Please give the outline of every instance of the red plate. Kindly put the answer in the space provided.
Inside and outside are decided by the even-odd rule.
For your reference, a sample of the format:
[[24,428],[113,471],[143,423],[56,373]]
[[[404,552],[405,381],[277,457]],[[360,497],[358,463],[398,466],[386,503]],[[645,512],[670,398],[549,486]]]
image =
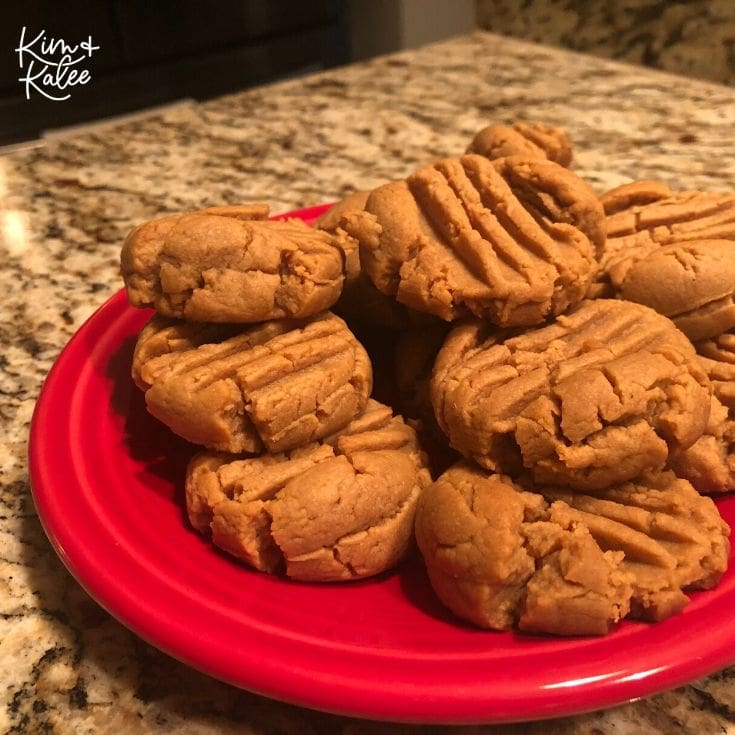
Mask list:
[[[608,637],[562,639],[480,631],[457,622],[434,598],[419,560],[411,560],[396,571],[372,580],[348,584],[314,585],[291,582],[249,570],[214,549],[188,526],[183,512],[182,483],[185,465],[194,448],[171,434],[147,414],[142,395],[131,382],[129,372],[135,336],[151,313],[130,308],[122,291],[101,307],[73,337],[49,374],[36,407],[30,436],[30,468],[35,502],[49,540],[74,576],[101,605],[137,634],[169,654],[213,676],[255,692],[313,708],[371,718],[449,723],[490,722],[543,718],[609,706],[683,684],[735,661],[735,575],[731,568],[717,589],[695,595],[684,613],[659,624],[624,623]],[[735,523],[735,497],[718,501],[725,520]],[[310,221],[327,209],[323,207],[293,213]]]

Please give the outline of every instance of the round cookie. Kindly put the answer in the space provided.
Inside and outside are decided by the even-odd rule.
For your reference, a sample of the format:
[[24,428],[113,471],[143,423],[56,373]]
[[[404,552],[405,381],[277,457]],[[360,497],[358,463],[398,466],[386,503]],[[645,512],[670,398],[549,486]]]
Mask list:
[[[160,322],[156,325],[168,331],[165,341],[169,351],[160,351],[136,369],[145,392],[148,410],[177,434],[194,443],[222,451],[235,452],[283,451],[328,435],[342,428],[364,409],[372,386],[372,370],[367,354],[341,319],[328,312],[305,320],[280,320],[249,327],[226,339],[193,345],[200,340],[190,338],[191,325]],[[158,339],[159,331],[142,332],[136,350],[137,356],[147,353],[146,342]],[[182,330],[185,337],[177,340],[175,333]]]
[[412,541],[416,502],[422,489],[431,482],[424,455],[417,443],[415,432],[387,407],[370,400],[363,414],[335,435],[286,453],[240,458],[207,452],[195,456],[188,466],[186,484],[187,511],[192,524],[200,533],[211,533],[212,543],[257,569],[273,573],[282,571],[294,579],[313,581],[344,581],[375,575],[398,564]]
[[601,205],[587,185],[570,171],[550,161],[511,157],[492,162],[478,154],[444,159],[409,176],[406,180],[389,183],[372,191],[364,211],[343,217],[342,228],[359,242],[361,265],[379,290],[411,308],[432,314],[448,321],[473,314],[501,325],[534,325],[582,299],[597,268],[593,249],[604,241],[604,219]]
[[496,124],[485,127],[476,134],[467,149],[466,153],[474,153],[493,159],[514,155],[519,155],[529,158],[547,159],[568,168],[573,158],[571,144],[564,130],[558,127],[547,126],[541,123],[529,124],[517,121],[511,126]]
[[587,301],[548,326],[507,338],[478,321],[471,321],[454,328],[445,341],[434,367],[431,396],[436,418],[454,448],[489,469],[514,475],[527,469],[538,483],[565,484],[578,489],[596,489],[635,478],[645,470],[662,468],[670,452],[690,447],[703,433],[709,416],[711,387],[689,341],[667,319],[647,307],[619,300]]
[[452,467],[422,493],[416,515],[416,537],[432,586],[440,600],[459,617],[484,628],[506,630],[515,626],[523,630],[561,635],[603,634],[628,613],[631,593],[630,578],[620,570],[622,553],[602,552],[585,527],[566,529],[548,520],[548,505],[541,495],[524,491],[503,475],[490,475],[464,461]]
[[693,341],[714,337],[735,326],[735,242],[724,240],[694,240],[660,247],[642,259],[631,264],[622,280],[614,279],[619,298],[643,304],[672,319],[676,326]]
[[542,494],[527,491],[506,477],[488,474],[464,462],[452,467],[422,494],[417,512],[416,535],[433,587],[442,601],[459,616],[485,628],[507,629],[515,625],[522,630],[566,635],[605,634],[613,623],[627,616],[657,621],[679,612],[689,601],[684,590],[714,587],[728,566],[729,530],[710,499],[699,496],[689,483],[670,472],[648,473],[637,480],[587,495],[547,487]]
[[[600,272],[589,293],[592,297],[618,295],[622,286],[635,264],[648,258],[662,247],[688,243],[692,241],[735,240],[735,195],[692,191],[672,192],[667,185],[660,182],[644,180],[617,187],[600,198],[605,210],[607,237],[600,259]],[[720,304],[718,309],[729,311],[731,321],[735,316],[735,309],[730,298],[730,305]]]
[[192,213],[164,217],[136,227],[126,238],[121,255],[122,272],[130,303],[137,307],[153,306],[162,315],[195,321],[250,323],[273,319],[307,317],[329,308],[340,295],[344,278],[344,254],[335,239],[325,232],[312,229],[299,220],[267,221],[268,208],[265,204],[211,208]]

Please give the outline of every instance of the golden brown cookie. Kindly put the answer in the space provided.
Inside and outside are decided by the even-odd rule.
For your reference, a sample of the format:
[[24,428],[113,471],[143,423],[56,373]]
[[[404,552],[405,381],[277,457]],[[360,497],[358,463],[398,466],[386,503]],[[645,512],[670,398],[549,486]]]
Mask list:
[[[305,320],[281,320],[250,327],[228,339],[190,347],[191,337],[179,340],[171,335],[182,328],[187,335],[190,325],[160,325],[169,333],[165,339],[174,351],[160,353],[138,368],[144,388],[148,410],[176,433],[191,442],[222,451],[234,452],[283,451],[326,436],[342,428],[363,410],[371,390],[372,371],[367,354],[341,319],[327,312]],[[156,338],[154,332],[142,334],[146,341]],[[136,353],[145,349],[140,344]]]
[[478,320],[455,327],[446,339],[435,364],[431,390],[436,419],[455,449],[487,468],[514,475],[526,468],[538,483],[567,484],[578,489],[595,489],[632,479],[644,471],[662,467],[671,451],[689,447],[703,434],[709,414],[711,387],[690,343],[669,320],[644,306],[617,300],[587,301],[549,325],[506,339]]
[[189,214],[167,216],[136,227],[126,238],[121,255],[122,272],[130,304],[139,307],[152,306],[164,316],[211,322],[255,322],[273,319],[307,317],[328,308],[340,297],[344,277],[344,254],[330,234],[310,228],[299,220],[267,221],[267,205],[214,207]]
[[430,483],[425,456],[418,446],[414,431],[387,407],[370,400],[363,414],[334,436],[287,452],[243,459],[215,453],[199,453],[188,465],[186,485],[187,510],[192,525],[203,534],[211,531],[213,543],[257,569],[269,572],[285,571],[290,578],[313,581],[344,581],[373,575],[397,565],[412,541],[415,506],[421,490]]
[[422,494],[417,512],[416,534],[434,590],[455,614],[485,628],[507,629],[515,625],[522,630],[568,635],[605,634],[613,623],[627,616],[657,621],[679,612],[689,602],[684,590],[714,587],[726,569],[729,551],[728,528],[710,499],[699,496],[690,484],[671,473],[649,473],[638,480],[589,495],[545,488],[545,498],[499,475],[490,475],[464,462],[451,468]]
[[735,242],[726,240],[693,240],[665,246],[655,249],[645,257],[630,264],[623,279],[613,278],[619,297],[646,305],[667,316],[693,341],[714,337],[735,326]]
[[[601,197],[606,214],[607,239],[600,258],[600,270],[590,292],[590,296],[611,296],[618,295],[632,267],[654,254],[662,247],[688,243],[692,241],[735,240],[735,195],[692,191],[672,192],[664,183],[652,181],[638,181],[616,188]],[[719,304],[719,311],[730,310],[732,320],[735,307],[731,304]]]
[[605,239],[602,206],[586,184],[567,169],[548,161],[512,157],[492,162],[476,154],[446,158],[400,181],[387,184],[372,191],[364,212],[343,216],[342,228],[359,242],[362,267],[379,290],[411,308],[451,320],[472,314],[502,325],[533,325],[582,299],[597,268],[593,247]]
[[442,602],[460,617],[481,627],[503,630],[516,626],[523,630],[564,635],[603,634],[628,613],[632,589],[630,577],[621,571],[622,553],[610,551],[603,552],[585,527],[580,525],[565,528],[549,520],[548,505],[541,495],[524,491],[503,475],[490,475],[464,461],[452,467],[422,493],[416,514],[416,536],[432,586]]
[[521,155],[527,158],[537,158],[550,160],[568,168],[572,160],[572,150],[570,142],[563,128],[548,126],[541,123],[530,124],[518,122],[511,126],[496,124],[485,127],[476,134],[467,149],[467,153],[474,153],[493,159],[514,155]]

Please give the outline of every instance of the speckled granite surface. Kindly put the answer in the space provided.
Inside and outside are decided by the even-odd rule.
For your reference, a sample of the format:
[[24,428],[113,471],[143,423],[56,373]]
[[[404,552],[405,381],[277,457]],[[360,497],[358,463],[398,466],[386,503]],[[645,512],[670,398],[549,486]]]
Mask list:
[[462,150],[473,132],[488,121],[540,120],[565,126],[575,144],[576,169],[600,191],[634,177],[661,177],[676,186],[735,190],[735,163],[730,157],[735,111],[735,91],[478,33],[436,46],[234,96],[0,157],[0,292],[0,485],[0,732],[31,733],[439,733],[685,733],[735,732],[735,667],[676,691],[603,712],[529,726],[446,728],[376,724],[302,710],[231,688],[185,667],[140,641],[95,604],[67,573],[44,536],[30,498],[25,455],[29,421],[43,378],[60,350],[84,319],[120,287],[117,262],[121,239],[133,223],[163,212],[248,200],[269,200],[276,212],[330,200],[354,188],[369,187],[436,156]]
[[729,84],[735,83],[735,4],[728,0],[627,0],[623,2],[609,2],[599,0],[477,0],[477,18],[479,27],[523,39],[557,45],[575,50],[644,65],[672,72]]

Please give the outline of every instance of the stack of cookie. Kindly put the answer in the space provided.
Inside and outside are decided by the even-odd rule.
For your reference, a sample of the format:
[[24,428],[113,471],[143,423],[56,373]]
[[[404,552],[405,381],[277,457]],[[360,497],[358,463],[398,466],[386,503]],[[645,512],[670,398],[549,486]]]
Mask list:
[[[644,182],[598,198],[568,167],[572,152],[561,130],[519,125],[488,127],[475,136],[466,155],[437,162],[405,178],[347,202],[321,224],[340,238],[346,251],[357,252],[361,273],[383,297],[441,323],[418,325],[414,315],[399,341],[396,379],[406,413],[420,418],[430,447],[440,435],[460,457],[421,495],[415,531],[433,587],[443,602],[459,616],[483,627],[563,634],[601,634],[625,616],[658,621],[679,611],[689,602],[685,590],[715,586],[728,565],[729,531],[712,501],[698,492],[732,488],[726,443],[734,433],[712,395],[713,368],[698,357],[681,320],[724,323],[735,280],[719,291],[712,284],[729,276],[722,268],[729,198],[687,195],[700,206],[699,231],[708,226],[710,275],[696,274],[696,288],[710,299],[678,310],[664,308],[666,295],[649,288],[647,278],[666,290],[669,272],[656,262],[645,275],[643,257],[670,244],[659,230],[636,243],[620,242],[622,223],[630,209],[670,195],[662,185]],[[670,295],[691,293],[680,278]],[[710,361],[727,348],[709,344]],[[645,220],[633,213],[628,217],[640,231]],[[348,285],[337,308],[351,296]]]
[[735,195],[691,191],[675,192],[661,182],[639,181],[617,188],[600,197],[605,209],[608,234],[594,291],[645,304],[665,315],[692,341],[713,386],[710,420],[704,435],[689,449],[679,454],[672,464],[679,475],[688,479],[703,493],[721,493],[735,488],[735,414],[733,335],[735,321]]
[[431,479],[414,430],[388,408],[371,399],[372,368],[367,354],[343,320],[326,310],[340,297],[344,275],[344,254],[332,236],[295,221],[269,221],[267,206],[221,207],[149,222],[131,231],[122,249],[122,268],[131,304],[154,307],[157,313],[140,333],[133,358],[133,379],[144,392],[148,410],[177,434],[206,449],[192,458],[186,476],[187,513],[194,529],[211,536],[213,543],[259,570],[285,573],[294,579],[328,581],[371,576],[397,564],[412,541],[416,499]]
[[[601,634],[626,616],[658,621],[683,609],[687,590],[714,586],[727,567],[729,530],[705,492],[728,490],[734,485],[729,443],[735,442],[735,390],[734,309],[735,267],[726,249],[730,197],[673,193],[651,181],[623,187],[600,198],[572,171],[570,142],[560,128],[520,124],[485,128],[474,137],[466,154],[437,161],[400,180],[352,196],[335,206],[312,229],[301,223],[268,221],[265,206],[223,207],[157,220],[133,230],[123,248],[122,265],[130,302],[159,312],[139,335],[132,375],[145,394],[149,411],[179,435],[206,448],[191,461],[185,482],[190,524],[220,547],[257,569],[311,581],[351,579],[373,575],[398,563],[415,535],[436,594],[455,614],[482,627],[562,634]],[[380,397],[396,406],[409,422],[371,397],[375,374]],[[647,286],[663,270],[675,288]]]

